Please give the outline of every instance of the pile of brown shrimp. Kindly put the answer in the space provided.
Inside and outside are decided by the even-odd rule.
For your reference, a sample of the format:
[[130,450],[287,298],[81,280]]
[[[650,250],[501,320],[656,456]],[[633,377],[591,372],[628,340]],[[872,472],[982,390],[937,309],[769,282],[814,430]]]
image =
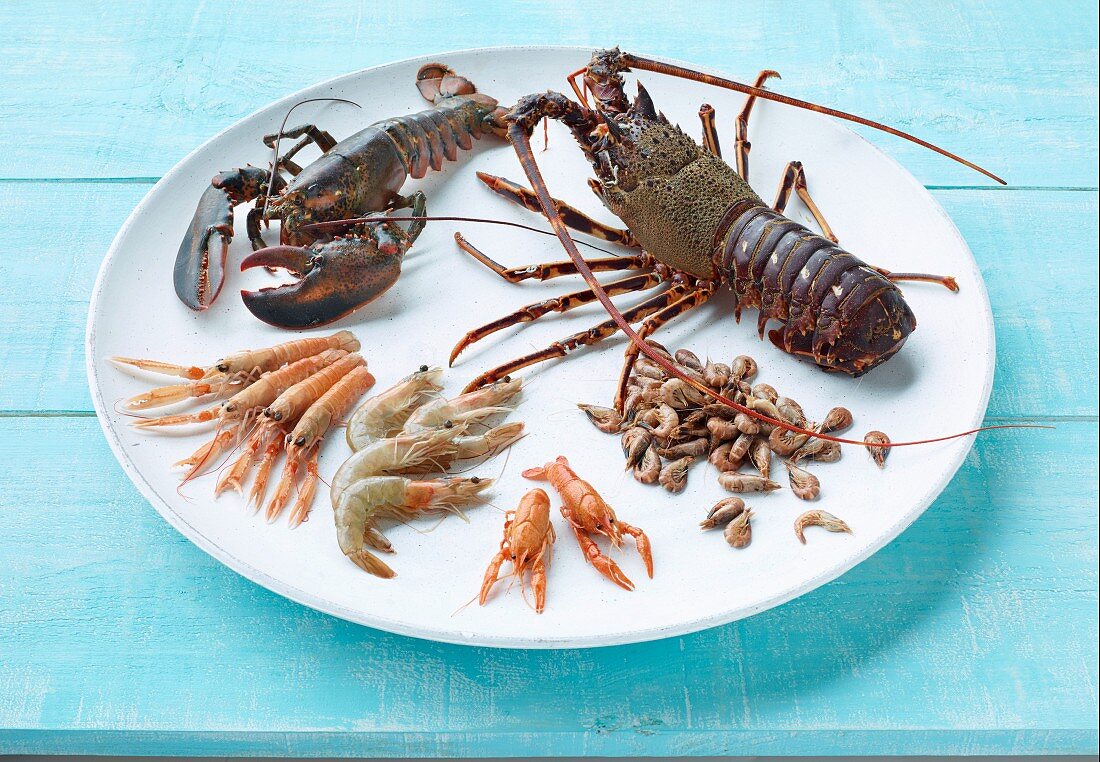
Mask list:
[[[134,424],[145,431],[168,426],[216,424],[215,436],[191,455],[174,465],[188,468],[181,481],[186,482],[204,473],[221,469],[215,489],[215,497],[231,487],[243,495],[244,484],[254,466],[257,472],[247,499],[258,511],[266,495],[269,476],[279,456],[285,452],[286,458],[276,490],[264,509],[269,522],[280,517],[297,486],[297,498],[289,517],[290,526],[297,526],[308,518],[319,478],[317,464],[322,439],[351,409],[355,402],[376,382],[358,351],[360,343],[349,331],[341,331],[327,337],[301,339],[258,350],[246,350],[232,354],[208,367],[187,367],[156,361],[116,357],[111,360],[126,367],[191,379],[186,383],[160,387],[127,399],[123,404],[131,410],[141,410],[189,400],[207,401],[220,398],[222,402],[194,413],[145,418]],[[231,464],[221,462],[239,447],[240,452]]]
[[[634,361],[622,415],[612,408],[584,404],[578,405],[601,432],[619,434],[627,468],[642,484],[659,484],[672,494],[685,490],[690,465],[704,459],[718,471],[717,482],[726,490],[737,494],[766,493],[782,489],[782,484],[772,480],[773,454],[782,462],[790,489],[800,500],[815,501],[820,493],[820,480],[806,468],[807,462],[828,463],[839,460],[842,452],[838,443],[792,432],[753,418],[723,404],[711,404],[703,393],[643,355]],[[687,348],[671,353],[655,341],[646,342],[685,374],[756,412],[818,433],[839,432],[853,425],[852,413],[843,407],[833,407],[819,423],[808,421],[801,406],[766,383],[751,384],[759,369],[755,359],[741,354],[729,364],[702,360]],[[699,525],[705,530],[725,526],[725,536],[731,547],[744,548],[751,542],[751,520],[754,514],[741,497],[730,497],[718,502]],[[803,528],[814,525],[836,532],[852,532],[843,521],[822,510],[810,510],[796,518],[794,529],[800,541],[805,542]],[[874,445],[890,441],[880,432],[870,432],[865,441],[876,464],[883,467],[888,450]]]

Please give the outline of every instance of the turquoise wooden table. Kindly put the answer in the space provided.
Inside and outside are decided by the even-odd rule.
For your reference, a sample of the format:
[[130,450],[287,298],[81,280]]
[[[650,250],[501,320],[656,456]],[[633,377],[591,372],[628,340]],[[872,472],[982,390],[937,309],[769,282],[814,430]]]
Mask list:
[[[4,244],[0,309],[0,753],[511,755],[1097,753],[1097,16],[1094,2],[935,3],[920,9],[908,2],[615,4],[347,3],[317,0],[298,6],[261,3],[9,2],[0,4],[0,223]],[[352,625],[283,600],[233,574],[180,537],[142,499],[116,466],[91,411],[81,347],[91,282],[116,229],[159,176],[207,137],[278,96],[336,74],[409,56],[457,48],[520,43],[615,44],[750,76],[764,66],[783,72],[783,92],[818,100],[899,126],[981,162],[1010,179],[1005,190],[911,145],[878,135],[871,137],[927,184],[967,238],[985,274],[996,319],[999,364],[987,422],[1052,422],[1056,432],[1012,431],[982,437],[943,496],[899,540],[830,585],[751,619],[688,636],[633,646],[552,652],[503,651],[426,643]]]

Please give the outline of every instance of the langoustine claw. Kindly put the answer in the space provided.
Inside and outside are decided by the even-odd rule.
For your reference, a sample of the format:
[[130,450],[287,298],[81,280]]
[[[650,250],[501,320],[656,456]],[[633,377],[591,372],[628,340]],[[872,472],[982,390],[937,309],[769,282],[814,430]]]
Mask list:
[[525,478],[549,481],[561,496],[564,503],[560,510],[573,529],[581,548],[589,562],[602,574],[617,585],[630,592],[635,586],[614,561],[603,553],[592,538],[592,533],[606,536],[616,548],[621,546],[624,534],[633,537],[649,577],[653,578],[653,560],[649,539],[642,530],[618,519],[614,511],[589,483],[579,478],[570,467],[566,458],[560,455],[556,460],[539,467],[528,469],[522,473]]

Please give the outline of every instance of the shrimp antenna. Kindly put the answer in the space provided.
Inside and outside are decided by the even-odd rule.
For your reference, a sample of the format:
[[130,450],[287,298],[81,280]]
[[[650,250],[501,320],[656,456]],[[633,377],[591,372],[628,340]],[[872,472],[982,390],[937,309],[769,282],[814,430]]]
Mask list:
[[289,116],[299,106],[313,102],[336,102],[348,104],[361,109],[359,104],[346,99],[333,97],[305,99],[293,104],[284,116],[273,145],[273,153],[267,191],[264,198],[264,204],[262,208],[261,217],[266,219],[271,194],[271,190],[274,186],[275,176],[278,169],[279,153],[279,147]]
[[703,73],[684,67],[626,53],[620,53],[620,61],[625,71],[634,68],[681,78],[730,90],[849,121],[876,129],[912,142],[964,165],[986,176],[1002,185],[1008,185],[1005,180],[976,164],[920,138],[884,124],[856,115],[720,77]]

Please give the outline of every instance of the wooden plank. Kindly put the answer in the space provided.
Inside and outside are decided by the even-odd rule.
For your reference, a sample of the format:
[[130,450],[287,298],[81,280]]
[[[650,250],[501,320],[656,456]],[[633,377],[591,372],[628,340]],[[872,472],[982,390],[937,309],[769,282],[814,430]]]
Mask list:
[[[1097,356],[1097,261],[1095,256],[1097,235],[1097,192],[992,192],[955,190],[935,192],[970,244],[985,274],[995,314],[999,349],[996,385],[989,412],[994,417],[1096,416]],[[6,259],[6,274],[0,285],[0,359],[6,370],[0,377],[0,411],[90,410],[81,350],[87,302],[101,258],[122,221],[148,188],[145,184],[0,183],[0,228],[23,247],[23,254]],[[44,230],[40,221],[61,214],[63,222]],[[171,262],[172,252],[163,252],[164,263]],[[234,298],[231,289],[222,298]]]
[[[292,4],[209,2],[200,4],[90,1],[45,4],[23,0],[0,4],[4,65],[0,67],[0,113],[4,113],[3,177],[95,177],[158,176],[211,135],[273,99],[325,78],[398,59],[469,47],[570,42],[595,47],[618,44],[629,50],[688,60],[750,79],[762,67],[783,72],[782,91],[853,111],[918,134],[996,170],[1018,185],[1097,186],[1097,19],[1095,5],[1068,0],[1038,4],[933,4],[914,14],[912,3],[783,3],[760,8],[735,8],[717,1],[693,3],[689,12],[675,11],[659,0],[611,7],[594,12],[590,3],[501,5],[482,0],[420,10],[401,0],[353,5],[337,0],[314,0],[307,10]],[[878,135],[873,139],[928,184],[985,185],[982,177],[916,147]]]
[[1063,423],[1056,438],[1016,431],[980,441],[955,480],[923,517],[894,543],[838,580],[788,604],[744,621],[679,638],[612,648],[550,652],[506,651],[429,643],[359,627],[298,606],[247,582],[195,548],[160,519],[123,477],[91,418],[0,419],[0,461],[18,465],[20,478],[6,482],[0,521],[0,753],[251,753],[304,755],[639,754],[810,753],[818,754],[1095,753],[1097,614],[1096,436],[1094,423]]

